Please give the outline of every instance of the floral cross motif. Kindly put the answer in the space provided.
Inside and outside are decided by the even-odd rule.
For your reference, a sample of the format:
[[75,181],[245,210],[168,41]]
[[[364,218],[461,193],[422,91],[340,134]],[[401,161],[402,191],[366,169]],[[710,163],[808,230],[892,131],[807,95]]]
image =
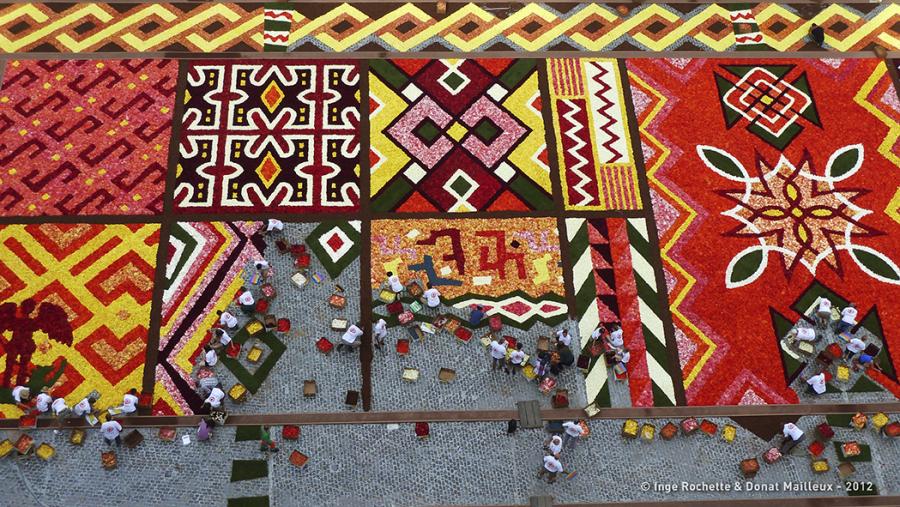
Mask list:
[[833,153],[827,163],[824,175],[815,174],[810,154],[806,152],[800,163],[794,166],[783,154],[773,166],[759,157],[756,165],[757,175],[752,176],[736,158],[726,151],[711,146],[697,145],[698,155],[706,166],[724,178],[745,184],[744,190],[725,190],[718,193],[735,203],[735,207],[721,213],[736,220],[740,224],[725,235],[754,238],[759,243],[743,250],[733,257],[726,270],[726,287],[735,288],[750,284],[761,276],[767,266],[769,252],[781,252],[786,272],[790,273],[800,263],[814,275],[820,262],[824,261],[840,274],[843,270],[836,252],[845,249],[860,269],[877,280],[887,283],[900,284],[900,268],[886,255],[870,247],[856,244],[854,239],[884,234],[860,221],[871,212],[852,203],[867,191],[860,189],[837,189],[834,184],[849,178],[861,168],[864,158],[863,145],[857,144],[842,147]]

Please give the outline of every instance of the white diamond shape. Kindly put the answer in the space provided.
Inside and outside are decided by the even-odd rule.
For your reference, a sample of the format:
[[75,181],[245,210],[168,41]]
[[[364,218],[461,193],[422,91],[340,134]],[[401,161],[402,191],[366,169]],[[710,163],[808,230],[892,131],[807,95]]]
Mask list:
[[495,169],[494,173],[504,181],[508,183],[515,175],[516,172],[515,169],[505,162],[503,162]]
[[408,168],[404,172],[404,174],[413,184],[417,184],[427,174],[424,168],[422,168],[418,163],[412,162]]
[[402,90],[401,94],[410,101],[414,101],[420,97],[423,93],[414,83],[410,83]]
[[[352,248],[353,242],[340,227],[335,226],[317,239],[320,244],[331,259],[335,263],[342,257]],[[335,234],[342,240],[342,244],[336,251],[328,244],[328,240]]]
[[509,93],[503,86],[498,83],[494,83],[487,91],[487,94],[496,101],[499,102]]
[[[468,198],[473,195],[480,185],[462,170],[458,168],[445,183],[443,187],[449,194],[457,199],[455,203],[449,209],[450,212],[468,211],[476,211],[474,207],[468,202]],[[451,186],[452,182],[456,181],[459,177],[469,182],[471,186],[463,195],[459,195]]]
[[[472,81],[463,73],[458,71],[457,69],[465,60],[460,60],[454,63],[443,62],[447,67],[447,71],[442,74],[438,79],[438,83],[452,95],[456,95],[468,85]],[[456,74],[463,79],[461,83],[456,89],[451,89],[445,82],[445,78],[451,74]]]

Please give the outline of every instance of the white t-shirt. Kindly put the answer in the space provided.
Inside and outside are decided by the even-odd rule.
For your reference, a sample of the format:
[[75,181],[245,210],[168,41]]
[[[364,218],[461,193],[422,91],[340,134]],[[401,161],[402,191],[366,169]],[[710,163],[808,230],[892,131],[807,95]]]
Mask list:
[[73,407],[73,413],[77,418],[88,413],[91,411],[91,407],[90,403],[86,397],[78,403]]
[[550,442],[548,446],[549,451],[554,454],[559,454],[562,450],[562,442],[561,438],[557,437],[553,437]]
[[34,405],[39,412],[44,413],[48,411],[52,402],[52,397],[45,393],[39,393],[35,400],[36,404]]
[[566,333],[566,330],[562,329],[557,331],[557,338],[558,342],[568,347],[571,346],[572,339],[571,334]]
[[574,422],[565,422],[563,426],[567,434],[573,437],[580,437],[584,431],[582,427],[578,424]]
[[548,472],[558,473],[563,471],[562,465],[553,455],[548,455],[543,458],[544,463],[544,467]]
[[107,439],[112,440],[119,436],[122,430],[122,427],[119,422],[115,421],[109,421],[103,423],[100,429],[103,437]]
[[133,395],[129,393],[124,395],[122,409],[124,413],[132,413],[136,411],[136,406],[138,402],[138,397]]
[[815,330],[813,328],[809,328],[803,327],[805,328],[797,328],[797,339],[804,341],[814,341],[816,336]]
[[393,275],[388,278],[389,285],[392,291],[396,293],[403,292],[404,287],[400,281],[399,277],[397,275]]
[[206,352],[205,357],[205,361],[208,366],[213,366],[217,364],[218,358],[217,354],[216,354],[215,350],[210,350]]
[[856,353],[862,352],[866,348],[866,344],[861,340],[857,338],[852,338],[848,344],[847,347],[851,352]]
[[841,320],[846,323],[851,324],[857,324],[855,319],[858,313],[856,308],[848,306],[842,310],[841,314],[842,316]]
[[280,231],[283,230],[284,226],[283,222],[279,220],[275,219],[268,219],[267,226],[267,232],[272,232],[270,231],[276,230]]
[[439,306],[441,302],[440,299],[440,292],[434,288],[430,288],[424,292],[424,296],[426,299],[427,305],[431,308],[435,308]]
[[233,328],[238,325],[238,321],[236,317],[228,312],[223,311],[221,315],[219,320],[220,324],[229,328]]
[[355,325],[351,325],[342,336],[342,341],[350,345],[354,344],[358,337],[359,337],[364,333],[361,329]]
[[784,425],[782,433],[786,436],[789,436],[792,440],[796,441],[800,439],[805,434],[802,430],[793,423],[788,423]]
[[221,344],[226,346],[229,345],[232,340],[232,339],[228,333],[223,330],[221,330],[221,335],[219,338]]
[[22,393],[27,390],[28,390],[28,388],[24,386],[17,386],[13,388],[12,392],[12,396],[17,403],[21,402]]
[[807,382],[813,389],[817,394],[823,394],[826,390],[826,385],[825,376],[824,372],[814,376],[807,380]]
[[254,262],[254,266],[259,270],[264,270],[268,268],[269,268],[269,263],[265,260],[257,260]]
[[818,313],[826,313],[830,314],[832,306],[831,301],[825,298],[820,298],[818,308]]
[[375,324],[373,328],[373,332],[375,336],[382,338],[387,336],[387,330],[386,321],[383,319],[379,319]]
[[238,300],[240,304],[245,306],[252,305],[256,302],[250,290],[245,290],[239,295]]
[[600,338],[601,334],[601,330],[602,329],[598,328],[594,330],[591,335],[591,339],[596,340]]
[[492,358],[497,359],[501,359],[505,357],[507,349],[507,345],[504,343],[500,343],[497,341],[492,341],[490,345]]
[[63,398],[58,398],[53,401],[51,406],[53,411],[56,416],[67,410],[68,408]]
[[520,350],[516,350],[510,353],[510,362],[513,364],[518,365],[522,364],[522,362],[526,354]]
[[624,345],[623,336],[623,330],[620,328],[613,331],[610,335],[610,342],[613,347],[621,347]]
[[225,396],[225,392],[216,387],[211,390],[210,394],[205,401],[207,403],[213,408],[217,408],[220,407],[221,403]]
[[620,354],[620,358],[619,362],[625,364],[627,364],[630,360],[630,352],[626,351],[624,351]]

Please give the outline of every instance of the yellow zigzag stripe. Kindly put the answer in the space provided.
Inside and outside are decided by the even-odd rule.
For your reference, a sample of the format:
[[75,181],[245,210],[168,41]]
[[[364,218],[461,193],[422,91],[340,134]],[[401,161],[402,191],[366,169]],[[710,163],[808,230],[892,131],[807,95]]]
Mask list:
[[[889,34],[886,30],[882,31],[884,27],[888,27],[895,18],[900,15],[900,5],[894,3],[888,5],[885,9],[853,31],[844,40],[838,40],[826,33],[826,43],[838,51],[848,51],[860,49],[859,45],[868,37],[881,31],[875,38],[890,51],[900,49],[900,39]],[[824,22],[836,15],[856,24],[863,18],[842,5],[832,4],[804,23],[780,40],[768,35],[766,41],[771,47],[780,51],[787,51],[803,45],[813,23],[825,26]],[[774,17],[781,17],[793,24],[803,19],[780,4],[767,4],[755,15],[757,23],[761,26]]]
[[687,218],[682,222],[668,242],[661,249],[661,258],[676,271],[687,280],[686,284],[670,303],[670,309],[673,315],[699,337],[707,347],[700,360],[684,379],[684,388],[689,387],[717,348],[716,344],[711,340],[684,315],[679,310],[679,306],[696,283],[696,279],[667,254],[683,233],[690,225],[698,214],[680,198],[661,183],[655,176],[656,172],[672,152],[650,133],[647,128],[662,109],[667,101],[665,97],[636,75],[629,71],[629,78],[656,97],[658,102],[646,117],[639,125],[639,130],[648,142],[659,150],[661,154],[657,162],[647,169],[648,181],[665,194],[687,213]]
[[[692,17],[684,19],[657,4],[652,4],[623,21],[620,16],[596,4],[590,4],[570,17],[560,20],[557,15],[540,4],[530,3],[505,18],[499,18],[475,4],[469,3],[442,19],[436,20],[414,4],[406,4],[375,20],[349,4],[341,4],[322,16],[311,19],[294,12],[294,28],[289,38],[290,45],[310,35],[334,51],[343,51],[371,36],[395,25],[400,18],[409,17],[427,28],[406,40],[401,40],[389,32],[379,36],[395,50],[404,52],[435,37],[441,37],[459,51],[472,51],[498,37],[504,36],[527,51],[537,51],[549,45],[555,39],[567,36],[592,52],[606,48],[615,40],[629,34],[637,41],[656,51],[661,51],[666,49],[714,17],[720,17],[729,22],[728,9],[713,3]],[[548,23],[559,19],[559,23],[534,40],[528,40],[513,30],[530,16],[536,16]],[[595,41],[576,31],[577,26],[592,15],[609,22],[619,24]],[[654,40],[648,35],[639,31],[638,27],[652,17],[660,17],[673,24],[682,23],[660,40]],[[480,19],[488,29],[467,41],[451,31],[462,21],[470,16]],[[339,40],[326,33],[326,29],[333,25],[335,20],[345,16],[364,26],[357,31]],[[724,51],[733,45],[733,37],[727,36],[718,41],[701,32],[692,37],[718,51]]]
[[900,124],[895,120],[891,118],[866,99],[877,84],[887,72],[887,68],[883,60],[877,64],[872,74],[866,81],[854,97],[854,101],[873,115],[888,127],[888,132],[884,139],[878,148],[878,152],[900,169],[900,158],[894,154],[892,148],[897,142],[900,135]]

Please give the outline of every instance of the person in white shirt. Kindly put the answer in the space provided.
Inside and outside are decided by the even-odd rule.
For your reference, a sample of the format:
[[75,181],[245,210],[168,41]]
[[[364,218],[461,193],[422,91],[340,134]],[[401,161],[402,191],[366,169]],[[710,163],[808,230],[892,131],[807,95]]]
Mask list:
[[263,279],[270,279],[274,274],[269,264],[266,260],[262,259],[254,262],[255,267]]
[[558,435],[553,435],[550,439],[545,442],[545,448],[548,453],[557,457],[559,456],[562,450],[562,438]]
[[386,322],[383,318],[379,318],[375,323],[373,327],[374,346],[380,349],[383,349],[387,335],[387,327]]
[[401,282],[399,277],[391,272],[387,272],[388,282],[391,291],[397,294],[401,294],[404,290],[404,286]]
[[219,339],[215,341],[223,347],[227,347],[231,343],[232,339],[228,333],[224,329],[220,328],[215,328],[213,331],[215,337]]
[[252,315],[255,311],[255,299],[251,291],[245,288],[241,292],[238,297],[238,302],[242,311],[246,314]]
[[623,348],[616,354],[615,359],[618,365],[623,369],[627,369],[627,365],[630,360],[630,352],[628,348]]
[[108,445],[110,445],[115,442],[118,447],[121,443],[121,439],[120,434],[123,428],[119,422],[108,418],[107,422],[102,423],[100,430]]
[[266,233],[278,232],[282,232],[284,228],[284,224],[282,221],[275,219],[268,219],[265,230]]
[[238,325],[238,319],[233,315],[230,312],[218,310],[216,313],[220,317],[219,319],[220,325],[224,326],[229,329],[235,329]]
[[225,395],[224,391],[217,387],[214,387],[211,391],[208,397],[205,399],[204,404],[212,408],[217,408],[221,407]]
[[864,351],[866,347],[865,337],[860,338],[852,338],[848,343],[845,350],[844,354],[844,358],[849,361],[853,359],[856,355]]
[[827,388],[826,386],[825,371],[811,377],[807,381],[807,383],[811,392],[817,395],[824,394]]
[[512,373],[516,373],[520,369],[524,367],[524,360],[526,355],[523,349],[523,343],[517,343],[515,349],[510,353],[508,362],[510,367],[506,370],[507,374]]
[[46,392],[42,392],[38,394],[35,400],[35,407],[40,414],[46,413],[50,410],[50,406],[53,400],[51,396]]
[[124,395],[123,399],[123,403],[121,409],[123,414],[131,414],[136,412],[139,400],[136,389],[132,389]]
[[348,327],[348,328],[342,336],[340,342],[337,346],[337,350],[348,350],[352,351],[361,345],[359,338],[363,335],[363,330],[354,324]]
[[204,360],[205,365],[209,367],[213,367],[217,364],[218,360],[218,356],[215,350],[208,345],[204,347],[205,353]]
[[572,449],[577,441],[583,434],[584,430],[577,421],[570,421],[563,424],[564,431],[563,438],[563,445],[565,448]]
[[820,297],[816,313],[816,317],[817,323],[820,328],[825,328],[831,321],[831,317],[832,305],[831,301],[824,297]]
[[437,289],[433,288],[431,284],[427,283],[427,289],[423,295],[425,297],[427,306],[432,309],[438,308],[440,306],[441,302],[440,298],[441,294]]
[[89,398],[84,398],[73,407],[72,412],[75,417],[81,417],[88,414],[92,413],[92,400]]
[[620,325],[616,324],[613,324],[613,330],[610,334],[608,340],[609,346],[615,349],[620,349],[624,346],[623,331]]
[[494,339],[490,344],[490,353],[492,360],[491,369],[495,370],[499,368],[504,368],[504,364],[506,359],[507,345],[505,338]]
[[804,437],[804,432],[793,423],[788,423],[784,424],[782,434],[784,436],[780,448],[781,455],[787,455]]
[[807,341],[812,342],[817,339],[815,329],[806,327],[802,327],[800,328],[796,328],[791,330],[790,334],[796,339],[802,341]]
[[27,405],[31,401],[31,397],[30,388],[23,386],[17,386],[12,389],[12,396],[17,405]]
[[64,398],[57,398],[52,402],[51,407],[55,416],[61,418],[65,416],[70,410],[66,403]]
[[841,311],[841,318],[838,322],[837,332],[838,334],[846,332],[853,328],[856,324],[857,309],[856,309],[854,304],[851,303]]
[[568,330],[564,328],[557,331],[556,335],[557,339],[557,348],[561,345],[568,347],[571,347],[572,338]]
[[538,474],[538,478],[542,479],[544,475],[548,475],[548,483],[553,483],[556,481],[558,473],[563,472],[563,468],[561,463],[554,455],[548,455],[543,457],[543,465]]

